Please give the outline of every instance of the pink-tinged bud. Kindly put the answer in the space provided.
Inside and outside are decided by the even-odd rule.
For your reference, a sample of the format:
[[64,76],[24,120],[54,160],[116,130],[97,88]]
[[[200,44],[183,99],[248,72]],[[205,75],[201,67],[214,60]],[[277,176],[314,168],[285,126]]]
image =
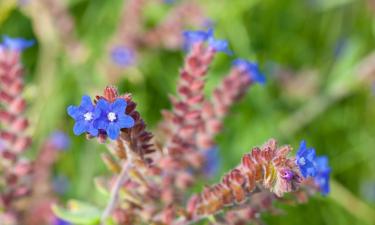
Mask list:
[[0,139],[4,141],[6,143],[10,144],[14,141],[16,137],[15,134],[12,133],[7,131],[0,131]]
[[7,90],[9,94],[14,96],[19,95],[22,91],[24,86],[22,80],[20,79],[18,79],[11,84],[10,85]]
[[14,153],[8,150],[5,150],[1,151],[1,157],[2,155],[3,159],[6,159],[13,162],[16,161],[17,157],[18,156]]
[[0,122],[8,125],[9,124],[15,119],[15,116],[12,114],[4,110],[0,110]]
[[18,137],[13,144],[13,148],[15,152],[20,153],[26,150],[31,144],[31,138],[27,137]]
[[17,118],[13,121],[13,122],[11,126],[11,130],[13,130],[15,132],[19,132],[23,131],[27,128],[29,124],[28,125],[28,120],[24,118],[19,117]]
[[214,145],[214,143],[212,139],[208,134],[202,133],[197,136],[197,144],[200,148],[204,149],[208,149]]
[[12,96],[2,90],[0,92],[0,102],[4,103],[9,104],[12,102],[13,98]]
[[20,114],[25,110],[26,106],[26,101],[20,97],[19,97],[12,101],[12,102],[9,106],[9,111],[15,114]]
[[116,87],[112,86],[107,86],[104,91],[104,98],[105,98],[110,102],[114,102],[115,100],[118,96],[118,92]]
[[179,173],[179,174],[176,178],[176,186],[184,190],[192,185],[194,181],[194,179],[191,174],[190,174],[186,172],[181,172],[183,173]]
[[30,163],[28,162],[21,162],[17,164],[13,169],[14,174],[16,174],[16,175],[21,177],[29,174],[32,172],[32,167]]
[[211,119],[207,121],[206,120],[207,125],[208,126],[206,126],[209,132],[212,133],[216,134],[217,133],[222,129],[222,124],[220,120],[216,119]]
[[195,211],[196,211],[197,206],[200,200],[198,195],[193,195],[189,200],[187,204],[187,211],[191,216],[194,212]]

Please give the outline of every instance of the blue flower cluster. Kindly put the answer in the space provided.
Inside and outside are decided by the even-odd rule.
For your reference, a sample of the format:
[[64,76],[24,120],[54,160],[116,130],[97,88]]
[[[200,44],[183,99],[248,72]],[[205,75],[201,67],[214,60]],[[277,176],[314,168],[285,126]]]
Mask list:
[[184,50],[189,51],[195,43],[202,42],[207,42],[208,46],[209,46],[213,49],[218,52],[223,52],[229,55],[232,55],[232,51],[229,49],[229,45],[227,41],[225,40],[215,39],[214,36],[214,32],[212,28],[211,28],[207,30],[209,31],[204,31],[200,30],[196,31],[185,31],[183,32],[184,42]]
[[250,76],[251,80],[257,82],[261,84],[265,84],[266,80],[265,76],[261,73],[259,69],[258,64],[248,61],[244,59],[237,59],[233,61],[233,66],[234,66],[246,71],[246,73]]
[[120,134],[120,130],[123,128],[130,128],[134,126],[135,122],[133,118],[125,113],[127,105],[126,101],[123,99],[117,99],[112,103],[111,103],[104,99],[100,99],[97,104],[98,105],[93,105],[90,97],[85,95],[82,98],[81,104],[79,106],[75,106],[71,105],[67,109],[68,114],[75,120],[75,124],[73,129],[74,135],[79,135],[87,131],[91,136],[96,136],[99,134],[99,130],[105,132],[110,139],[114,140],[118,138]]
[[21,51],[34,45],[35,41],[33,40],[28,40],[21,38],[11,38],[7,36],[3,36],[3,43],[0,44],[0,46],[2,46],[7,49],[17,51]]
[[116,46],[118,47],[114,47],[111,51],[111,58],[113,62],[117,65],[121,67],[126,67],[131,65],[135,63],[135,55],[132,49],[122,46]]
[[204,151],[204,155],[205,162],[203,166],[203,171],[204,175],[208,178],[212,178],[216,176],[220,169],[221,164],[221,160],[219,152],[219,150],[216,146],[213,147]]
[[299,149],[296,156],[296,162],[301,172],[302,176],[306,178],[309,177],[313,177],[315,182],[319,187],[323,195],[328,194],[330,189],[329,186],[329,182],[330,174],[331,170],[328,164],[328,159],[326,156],[322,156],[316,157],[315,149],[311,148],[307,148],[305,141],[301,141]]

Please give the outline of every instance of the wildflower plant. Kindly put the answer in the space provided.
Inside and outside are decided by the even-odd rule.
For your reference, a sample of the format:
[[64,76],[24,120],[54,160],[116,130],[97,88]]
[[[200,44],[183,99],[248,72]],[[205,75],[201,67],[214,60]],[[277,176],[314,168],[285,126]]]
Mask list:
[[[223,129],[223,120],[229,113],[232,106],[243,97],[249,88],[257,83],[264,84],[266,80],[256,63],[242,59],[234,60],[228,73],[214,90],[210,97],[205,97],[204,90],[209,68],[218,53],[232,54],[227,41],[214,38],[213,29],[206,31],[187,31],[183,33],[186,55],[177,84],[177,93],[169,98],[173,108],[162,111],[163,119],[154,134],[147,130],[146,124],[138,111],[130,93],[120,94],[114,86],[106,87],[103,95],[99,95],[92,99],[88,96],[83,96],[80,106],[68,106],[67,112],[75,121],[73,132],[77,135],[85,133],[88,138],[94,138],[108,147],[109,152],[102,155],[103,160],[114,176],[96,180],[97,187],[108,196],[108,202],[102,210],[91,209],[93,222],[104,224],[159,224],[182,225],[192,224],[207,218],[211,218],[212,223],[239,224],[250,222],[259,222],[258,213],[274,212],[273,202],[281,201],[286,194],[293,196],[297,199],[302,194],[307,196],[319,191],[325,195],[329,193],[329,178],[330,170],[326,156],[316,156],[315,150],[307,147],[306,142],[302,141],[297,153],[293,154],[291,145],[279,146],[276,140],[271,139],[261,146],[254,147],[240,159],[237,165],[222,176],[221,180],[215,184],[209,184],[197,193],[190,192],[199,179],[203,179],[208,170],[216,169],[218,163],[216,157],[209,154],[217,154],[215,136]],[[65,221],[76,222],[80,219],[73,216],[74,210],[65,210],[55,205],[54,212]]]
[[4,35],[3,41],[0,45],[0,120],[1,127],[0,132],[0,221],[15,221],[21,211],[17,206],[16,202],[26,196],[30,193],[30,185],[32,170],[32,166],[30,161],[24,157],[24,153],[29,147],[31,143],[31,139],[25,131],[29,124],[27,118],[23,115],[26,108],[26,102],[22,95],[24,86],[23,81],[24,74],[21,59],[22,51],[33,45],[34,41],[20,38],[11,38]]

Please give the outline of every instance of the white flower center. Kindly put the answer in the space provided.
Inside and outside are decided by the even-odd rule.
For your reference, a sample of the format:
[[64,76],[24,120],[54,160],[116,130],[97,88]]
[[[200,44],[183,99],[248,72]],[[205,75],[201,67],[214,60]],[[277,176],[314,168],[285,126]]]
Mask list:
[[91,121],[93,119],[93,115],[92,112],[88,112],[84,114],[84,120],[87,121]]
[[303,166],[303,164],[304,166],[306,162],[304,157],[301,157],[299,160],[299,164]]
[[113,112],[111,112],[107,114],[107,116],[108,120],[112,122],[116,120],[117,118],[115,113]]

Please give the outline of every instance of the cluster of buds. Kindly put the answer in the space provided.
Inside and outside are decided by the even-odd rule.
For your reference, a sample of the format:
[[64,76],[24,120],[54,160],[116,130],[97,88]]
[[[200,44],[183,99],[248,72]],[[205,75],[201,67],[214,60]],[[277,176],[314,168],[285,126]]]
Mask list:
[[[257,64],[243,59],[238,59],[234,61],[230,72],[213,92],[212,99],[206,99],[203,92],[207,73],[216,53],[223,52],[231,55],[227,41],[215,39],[213,35],[213,29],[206,31],[189,31],[184,33],[185,42],[184,47],[188,53],[183,67],[180,72],[180,79],[177,86],[177,97],[171,97],[172,110],[163,112],[164,120],[161,124],[160,128],[164,135],[158,139],[161,147],[152,142],[152,134],[145,130],[145,124],[136,110],[130,94],[120,95],[114,87],[107,87],[104,92],[104,96],[99,96],[93,101],[85,95],[80,106],[68,106],[68,113],[76,122],[73,130],[76,135],[86,133],[88,137],[96,137],[104,143],[108,136],[111,141],[108,146],[117,159],[109,155],[104,155],[103,158],[108,167],[118,175],[105,184],[110,189],[111,197],[102,216],[102,223],[106,223],[107,217],[112,217],[119,224],[132,224],[137,223],[179,225],[190,224],[211,215],[216,215],[229,206],[231,211],[224,215],[223,220],[229,220],[235,216],[239,216],[239,220],[246,218],[256,218],[258,213],[273,209],[272,202],[281,199],[285,193],[296,192],[301,186],[318,190],[325,194],[329,192],[329,169],[327,157],[315,157],[315,151],[302,142],[295,158],[288,155],[292,151],[290,146],[277,147],[276,141],[271,139],[261,148],[253,148],[251,152],[243,156],[241,163],[225,175],[220,183],[205,188],[202,193],[184,197],[187,188],[191,187],[204,170],[205,153],[214,146],[214,136],[221,130],[223,119],[228,113],[231,106],[242,97],[250,85],[265,82],[265,78],[260,72]],[[258,196],[256,202],[254,196]]]
[[[162,21],[155,26],[154,28],[148,29],[144,27],[144,18],[143,11],[153,1],[135,0],[124,1],[120,22],[109,46],[110,57],[111,61],[115,66],[109,64],[106,68],[107,75],[111,81],[116,81],[124,68],[136,65],[137,61],[138,55],[143,48],[158,48],[177,49],[183,45],[183,39],[180,34],[183,32],[184,27],[199,27],[207,21],[200,6],[194,1],[183,1],[175,3]],[[163,1],[155,1],[164,4],[168,2]]]
[[224,176],[221,182],[205,189],[202,194],[192,197],[189,209],[193,215],[205,215],[213,214],[227,206],[235,204],[239,205],[245,202],[252,193],[265,189],[281,197],[287,192],[295,191],[302,180],[298,167],[293,158],[288,158],[288,153],[292,150],[288,145],[277,149],[276,141],[271,139],[261,148],[253,148],[251,152],[244,155],[240,164]]
[[25,118],[24,113],[26,107],[26,103],[22,96],[23,88],[23,74],[21,60],[21,56],[22,50],[32,45],[34,41],[29,41],[22,39],[14,39],[4,36],[4,42],[0,44],[0,101],[1,105],[0,112],[0,123],[1,123],[0,138],[0,221],[9,221],[5,223],[13,224],[11,223],[17,216],[17,210],[15,205],[15,201],[26,195],[30,192],[30,183],[32,167],[29,161],[21,156],[27,150],[31,143],[31,139],[26,135],[25,131],[28,126],[28,120]]
[[22,218],[22,224],[29,225],[52,224],[59,225],[53,222],[57,219],[53,213],[51,207],[54,204],[58,202],[57,194],[63,192],[64,186],[63,182],[59,182],[57,188],[54,184],[53,171],[53,167],[58,159],[62,151],[64,151],[70,146],[70,139],[66,134],[60,131],[55,131],[45,141],[42,145],[34,162],[33,171],[33,175],[32,192],[27,201],[28,208],[26,213]]

